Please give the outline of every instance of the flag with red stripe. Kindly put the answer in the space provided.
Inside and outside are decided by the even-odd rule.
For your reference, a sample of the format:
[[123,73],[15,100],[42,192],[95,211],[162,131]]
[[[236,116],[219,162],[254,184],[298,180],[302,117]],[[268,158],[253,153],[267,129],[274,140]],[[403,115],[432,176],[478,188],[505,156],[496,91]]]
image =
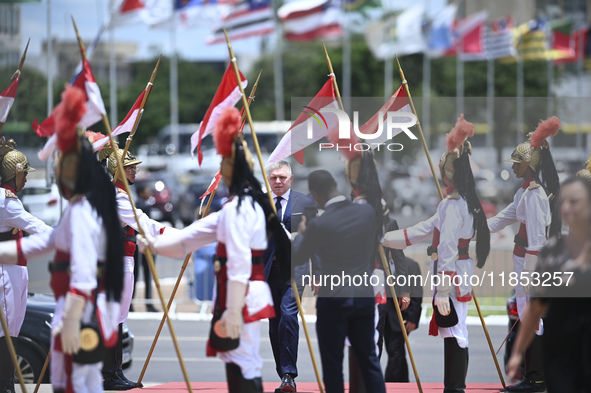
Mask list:
[[13,80],[9,86],[0,94],[0,124],[5,123],[9,112],[14,102],[20,78],[20,74],[18,74]]
[[283,29],[286,39],[290,41],[308,41],[321,38],[327,39],[341,37],[343,30],[341,26],[342,13],[339,5],[333,0],[300,0],[288,3],[279,8],[278,13],[278,17],[283,23]]
[[[197,147],[198,161],[200,166],[203,159],[203,154],[201,150],[201,141],[214,130],[216,121],[219,117],[223,109],[235,106],[237,102],[241,99],[241,93],[232,64],[230,64],[227,69],[208,109],[198,129],[191,137],[191,155]],[[247,85],[247,81],[241,72],[240,74],[241,84],[244,89]]]
[[[409,118],[403,116],[399,116],[388,118],[388,112],[407,112],[412,113],[412,109],[408,101],[404,87],[400,86],[398,90],[393,94],[377,113],[373,116],[360,128],[359,132],[365,134],[375,134],[378,130],[382,130],[382,131],[379,137],[375,139],[371,139],[372,144],[375,143],[380,144],[386,142],[387,140],[388,133],[383,131],[386,130],[387,125],[383,124],[388,122],[395,123],[409,123]],[[394,128],[392,131],[392,137],[403,131],[399,128]]]
[[[86,59],[82,59],[82,70],[75,78],[72,85],[81,89],[84,93],[87,99],[86,103],[87,111],[79,123],[80,126],[87,128],[100,121],[106,112],[99,88],[96,82],[90,65]],[[47,137],[53,135],[55,131],[55,126],[54,119],[50,116],[39,125],[35,118],[32,127],[39,137]]]
[[[300,164],[303,164],[304,156],[304,148],[328,135],[329,131],[338,127],[338,119],[335,115],[325,116],[321,114],[322,109],[329,108],[339,109],[333,81],[334,77],[332,74],[323,87],[304,109],[284,136],[270,156],[268,160],[267,165],[281,160],[293,155]],[[313,116],[315,121],[307,122]]]
[[[116,128],[112,131],[112,135],[114,136],[129,132],[131,132],[136,120],[139,116],[140,120],[143,113],[143,108],[140,113],[140,107],[146,92],[144,89],[126,116]],[[103,147],[109,140],[109,136],[107,136],[93,142],[93,150],[96,151]]]

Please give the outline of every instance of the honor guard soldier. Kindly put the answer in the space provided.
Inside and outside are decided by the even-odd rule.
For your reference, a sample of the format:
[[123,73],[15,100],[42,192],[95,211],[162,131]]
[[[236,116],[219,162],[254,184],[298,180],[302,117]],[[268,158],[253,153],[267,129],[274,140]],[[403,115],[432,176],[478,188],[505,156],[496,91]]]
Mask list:
[[[259,354],[260,340],[260,320],[275,317],[271,292],[265,279],[263,255],[267,247],[267,233],[275,235],[276,254],[289,249],[289,238],[273,211],[266,194],[262,192],[260,184],[253,174],[254,162],[240,131],[240,115],[236,108],[225,109],[217,123],[213,136],[217,151],[222,156],[221,169],[222,179],[229,189],[230,197],[221,210],[197,221],[177,234],[169,235],[165,233],[157,238],[138,236],[140,252],[149,246],[152,252],[173,257],[181,256],[213,241],[218,240],[215,258],[216,285],[214,296],[212,325],[207,346],[207,355],[212,356],[218,355],[225,363],[229,393],[262,393],[262,359]],[[289,262],[290,255],[280,255],[281,259]]]
[[[28,172],[34,171],[23,153],[15,149],[16,145],[13,140],[6,141],[5,137],[0,137],[0,241],[15,240],[23,237],[23,231],[34,234],[53,230],[48,225],[25,210],[22,203],[16,195],[25,185]],[[25,315],[27,300],[28,276],[27,268],[23,266],[10,266],[0,265],[0,306],[5,315],[11,337],[18,337]],[[14,392],[14,377],[15,371],[9,353],[3,328],[0,332],[0,393]]]
[[[559,199],[559,180],[546,138],[555,135],[560,128],[560,120],[556,117],[552,117],[540,123],[535,131],[529,134],[530,139],[516,147],[508,161],[513,163],[512,168],[517,178],[523,179],[522,185],[515,195],[512,203],[498,214],[487,221],[491,232],[496,232],[511,224],[519,222],[519,230],[515,238],[515,245],[513,251],[513,271],[518,274],[518,283],[515,288],[515,292],[518,312],[521,319],[528,300],[531,287],[529,283],[531,273],[535,272],[540,249],[545,245],[548,237],[560,234],[560,220],[556,215],[559,209],[554,209]],[[545,392],[545,385],[542,372],[541,335],[543,331],[542,321],[525,356],[525,375],[518,384],[507,386],[505,391],[514,392]]]
[[90,142],[77,124],[86,111],[85,94],[78,88],[68,86],[62,96],[62,101],[54,110],[51,116],[55,119],[57,138],[57,147],[60,153],[55,166],[56,180],[61,194],[69,203],[59,223],[54,230],[8,242],[0,243],[0,263],[26,265],[26,261],[55,250],[54,261],[50,264],[51,286],[57,303],[52,321],[51,360],[51,372],[50,377],[54,393],[91,392],[102,392],[101,364],[103,347],[112,347],[117,340],[117,318],[119,314],[119,302],[123,285],[121,229],[117,215],[114,190],[107,175],[94,156]]
[[474,179],[470,164],[471,145],[466,138],[474,135],[474,125],[465,120],[461,115],[452,131],[446,136],[447,150],[442,156],[439,165],[441,174],[448,196],[439,203],[436,214],[427,220],[406,229],[386,233],[383,242],[385,247],[401,249],[432,237],[432,245],[428,247],[427,252],[431,258],[431,266],[433,274],[433,298],[434,312],[429,329],[429,334],[436,336],[440,334],[444,339],[444,393],[464,392],[468,363],[468,329],[466,323],[469,302],[472,297],[472,288],[469,282],[465,282],[454,278],[469,277],[474,273],[475,264],[468,251],[470,240],[476,235],[476,258],[479,269],[484,265],[490,249],[490,235],[485,216],[476,192]]
[[[121,299],[121,307],[119,321],[119,339],[117,343],[106,356],[103,368],[104,390],[127,390],[135,388],[137,383],[126,378],[122,370],[122,327],[128,316],[134,289],[134,255],[136,251],[136,235],[138,231],[138,224],[135,217],[130,199],[122,180],[116,180],[115,185],[116,189],[117,211],[123,228],[124,236],[123,240],[124,260],[123,272],[124,278],[123,293]],[[151,219],[141,210],[136,209],[140,225],[144,231],[148,232],[153,237],[163,233],[166,227],[158,222]],[[138,171],[137,165],[141,164],[131,152],[127,151],[125,157],[122,161],[126,178],[129,185],[133,185]],[[110,146],[105,146],[99,152],[99,161],[105,163],[111,175],[115,176],[118,171],[115,149]],[[123,154],[123,149],[116,149],[120,159]]]

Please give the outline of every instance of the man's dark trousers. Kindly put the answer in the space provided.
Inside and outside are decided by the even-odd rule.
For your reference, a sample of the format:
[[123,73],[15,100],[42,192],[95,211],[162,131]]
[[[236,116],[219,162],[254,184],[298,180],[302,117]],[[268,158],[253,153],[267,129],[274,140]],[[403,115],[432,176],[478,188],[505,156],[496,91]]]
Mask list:
[[[280,263],[274,257],[275,243],[271,240],[264,258],[266,262],[265,271],[268,283],[270,287],[276,312],[276,317],[269,320],[269,336],[273,352],[277,372],[280,378],[287,373],[291,374],[295,378],[298,374],[297,363],[299,336],[298,307],[291,287],[291,282],[281,278]],[[299,192],[291,190],[283,215],[282,222],[289,232],[298,227],[305,206],[310,205],[315,206],[315,202],[310,198]],[[309,269],[306,265],[294,267],[294,274],[300,295],[303,291],[303,287],[300,287],[302,274],[308,274]]]
[[378,393],[384,392],[384,381],[376,351],[374,336],[375,329],[374,324],[375,301],[374,297],[326,298],[319,297],[317,301],[317,318],[316,327],[323,371],[323,378],[327,393],[344,393],[342,368],[344,353],[344,345],[345,337],[349,338],[351,346],[359,363],[363,365],[360,369],[365,383],[367,392]]

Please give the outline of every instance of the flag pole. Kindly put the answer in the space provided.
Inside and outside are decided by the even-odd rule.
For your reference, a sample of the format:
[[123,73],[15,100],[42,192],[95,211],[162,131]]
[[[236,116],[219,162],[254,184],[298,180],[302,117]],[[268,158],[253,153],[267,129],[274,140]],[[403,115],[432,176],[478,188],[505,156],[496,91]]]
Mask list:
[[[475,303],[488,344],[503,387],[505,389],[505,383],[495,353],[490,336],[475,293],[474,288],[472,291],[472,296]],[[418,128],[422,144],[429,163],[434,180],[441,200],[444,198],[443,193],[430,156],[428,148],[425,141],[419,121],[417,121]],[[409,88],[402,69],[397,57],[396,58],[401,78],[410,104],[413,112],[418,118],[412,99]]]
[[[241,94],[246,116],[250,127],[255,148],[267,190],[267,194],[272,208],[276,214],[276,210],[271,193],[271,189],[266,172],[252,120],[251,114],[246,100],[246,96],[241,83],[240,74],[235,56],[226,30],[224,28],[224,32],[231,60],[236,75],[237,81]],[[324,393],[312,345],[302,307],[299,294],[296,283],[292,274],[291,282],[292,290],[297,304],[305,334],[319,389],[320,393]]]
[[[136,387],[139,387],[145,373],[154,350],[166,320],[166,315],[163,315],[159,326],[154,338],[138,380]],[[170,309],[175,296],[191,256],[191,253],[188,253],[185,258],[178,277],[168,302],[168,308]],[[203,217],[207,216],[209,212],[212,201],[217,190],[217,186],[209,196],[209,199],[204,211]],[[261,71],[258,78],[252,88],[248,103],[250,106],[250,104],[254,98],[254,94],[256,90],[262,71]]]
[[[124,168],[122,162],[122,158],[118,153],[118,148],[112,134],[107,117],[103,113],[103,119],[117,163],[117,167],[123,181],[123,185],[125,190],[128,195],[134,216],[137,223],[139,235],[146,236],[141,226],[133,198],[130,190],[128,181],[124,173]],[[159,295],[164,314],[168,317],[168,309],[164,300],[159,278],[156,270],[151,251],[146,249],[145,255]],[[188,390],[191,393],[193,392],[181,352],[171,320],[168,318],[168,323],[170,332]],[[86,58],[84,47],[73,17],[72,20],[76,33],[80,49],[85,60]]]
[[[395,289],[392,285],[389,285],[397,313],[398,318],[401,328],[413,370],[419,392],[423,393],[422,387],[414,358],[406,330],[403,317],[402,316]],[[378,247],[381,261],[385,272],[389,277],[391,274],[386,256],[381,243]],[[341,110],[344,110],[335,76],[333,82]],[[323,45],[329,70],[332,75],[334,75],[331,61],[323,41]]]
[[13,364],[16,370],[19,382],[22,389],[24,393],[27,393],[26,386],[25,387],[23,376],[18,362],[17,357],[15,350],[5,317],[2,307],[0,307],[0,320],[5,336],[5,341],[6,341],[10,356],[10,360]]
[[[132,140],[137,130],[140,121],[144,111],[145,105],[153,87],[153,83],[155,79],[162,56],[161,54],[158,59],[157,63],[152,73],[150,80],[146,86],[144,92],[145,92],[143,97],[139,108],[137,117],[135,118],[133,126],[128,137],[127,137],[125,146],[122,155],[124,160],[127,153]],[[116,172],[113,178],[113,183],[116,183],[118,172]]]

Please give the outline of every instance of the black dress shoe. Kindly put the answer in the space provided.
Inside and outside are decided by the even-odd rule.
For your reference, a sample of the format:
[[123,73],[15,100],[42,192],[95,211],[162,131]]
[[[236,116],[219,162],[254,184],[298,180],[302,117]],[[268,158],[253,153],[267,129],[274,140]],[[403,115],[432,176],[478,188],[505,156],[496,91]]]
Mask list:
[[119,377],[116,373],[112,373],[107,376],[103,375],[104,380],[103,381],[103,387],[105,391],[122,391],[134,389],[136,386],[121,379]]
[[280,387],[275,390],[275,393],[290,392],[296,392],[296,384],[293,377],[290,374],[286,373],[287,374],[283,374],[281,383]]
[[149,312],[158,312],[158,309],[153,306],[154,305],[148,304],[146,307],[146,311]]
[[122,369],[118,369],[116,372],[116,375],[123,381],[134,386],[135,387],[143,388],[143,384],[141,382],[138,387],[137,384],[137,382],[132,381],[127,378],[123,373]]
[[534,392],[545,392],[546,386],[544,381],[543,376],[540,372],[527,372],[523,378],[518,384],[506,386],[505,392],[521,392],[525,393]]

